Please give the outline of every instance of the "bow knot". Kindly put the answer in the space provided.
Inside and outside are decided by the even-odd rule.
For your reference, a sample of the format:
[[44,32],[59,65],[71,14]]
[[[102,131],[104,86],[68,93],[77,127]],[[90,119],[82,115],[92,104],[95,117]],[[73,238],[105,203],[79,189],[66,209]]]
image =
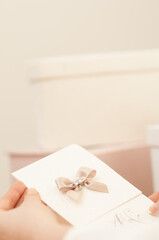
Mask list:
[[59,190],[62,192],[67,194],[71,199],[75,201],[79,200],[81,193],[82,187],[86,187],[88,189],[96,191],[108,193],[108,189],[106,185],[103,183],[92,180],[96,174],[96,170],[85,167],[81,167],[78,171],[73,181],[70,180],[70,179],[63,177],[57,178],[55,181]]
[[75,190],[77,187],[80,188],[82,187],[84,183],[84,179],[77,177],[76,179],[75,177],[72,183],[72,186]]

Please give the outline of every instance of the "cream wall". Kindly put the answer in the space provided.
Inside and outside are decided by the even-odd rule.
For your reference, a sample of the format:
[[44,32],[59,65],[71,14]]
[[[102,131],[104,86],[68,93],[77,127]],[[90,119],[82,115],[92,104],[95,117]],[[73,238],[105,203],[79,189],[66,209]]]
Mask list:
[[36,145],[34,115],[32,105],[32,95],[31,86],[27,78],[26,71],[26,63],[29,59],[46,56],[73,54],[99,52],[114,51],[132,49],[159,48],[159,29],[158,25],[159,19],[158,11],[159,7],[159,0],[115,0],[111,1],[105,0],[55,0],[0,0],[0,79],[1,83],[0,92],[0,185],[0,195],[9,187],[8,160],[5,153],[11,149],[17,149],[33,147]]

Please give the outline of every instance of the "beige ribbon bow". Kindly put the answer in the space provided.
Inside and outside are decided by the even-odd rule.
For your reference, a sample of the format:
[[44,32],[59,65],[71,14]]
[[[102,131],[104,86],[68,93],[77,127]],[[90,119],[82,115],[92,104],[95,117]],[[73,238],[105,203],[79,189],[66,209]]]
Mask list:
[[70,179],[63,177],[57,178],[55,181],[59,190],[62,192],[67,194],[72,200],[77,201],[80,199],[82,187],[84,186],[88,189],[96,191],[108,193],[108,189],[106,185],[103,183],[92,180],[96,174],[96,170],[91,169],[86,167],[81,167],[78,171],[76,175],[76,177],[72,182]]

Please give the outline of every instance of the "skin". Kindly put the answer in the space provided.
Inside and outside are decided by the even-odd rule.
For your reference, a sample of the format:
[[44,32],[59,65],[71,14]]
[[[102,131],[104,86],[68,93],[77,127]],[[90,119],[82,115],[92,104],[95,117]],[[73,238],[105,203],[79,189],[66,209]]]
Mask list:
[[67,232],[70,228],[70,225],[61,218],[42,202],[38,193],[35,189],[27,189],[25,185],[19,181],[14,184],[6,194],[0,200],[0,240],[45,240],[43,239],[51,240],[55,239],[56,240],[62,240]]
[[152,214],[154,214],[152,215],[158,214],[159,210],[159,191],[155,193],[154,193],[148,197],[155,203],[149,208],[149,209],[151,213]]
[[[51,240],[62,240],[67,232],[71,226],[63,219],[58,215],[51,210],[42,202],[38,193],[35,189],[27,189],[25,185],[19,181],[14,184],[6,194],[0,200],[0,239],[3,240],[46,240],[44,239]],[[159,210],[159,192],[157,192],[148,197],[155,203],[149,209],[152,214],[156,214]]]

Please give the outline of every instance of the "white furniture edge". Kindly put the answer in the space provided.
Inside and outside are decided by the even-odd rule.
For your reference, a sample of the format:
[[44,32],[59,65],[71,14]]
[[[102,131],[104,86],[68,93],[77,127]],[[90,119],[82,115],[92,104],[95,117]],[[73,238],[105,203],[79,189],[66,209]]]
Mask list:
[[85,76],[103,74],[105,75],[110,74],[114,74],[134,72],[142,71],[146,72],[157,71],[159,70],[159,49],[153,49],[149,50],[131,51],[125,52],[119,52],[100,54],[75,55],[69,56],[59,56],[43,58],[36,59],[29,62],[28,70],[29,78],[33,80],[40,80],[52,78],[58,79],[56,78],[64,78],[76,76]]
[[151,149],[151,161],[153,176],[153,188],[154,192],[159,191],[159,125],[150,125],[147,130],[147,142]]
[[151,148],[159,148],[159,125],[150,125],[149,127],[148,125],[147,134],[147,142],[149,146],[150,144]]

